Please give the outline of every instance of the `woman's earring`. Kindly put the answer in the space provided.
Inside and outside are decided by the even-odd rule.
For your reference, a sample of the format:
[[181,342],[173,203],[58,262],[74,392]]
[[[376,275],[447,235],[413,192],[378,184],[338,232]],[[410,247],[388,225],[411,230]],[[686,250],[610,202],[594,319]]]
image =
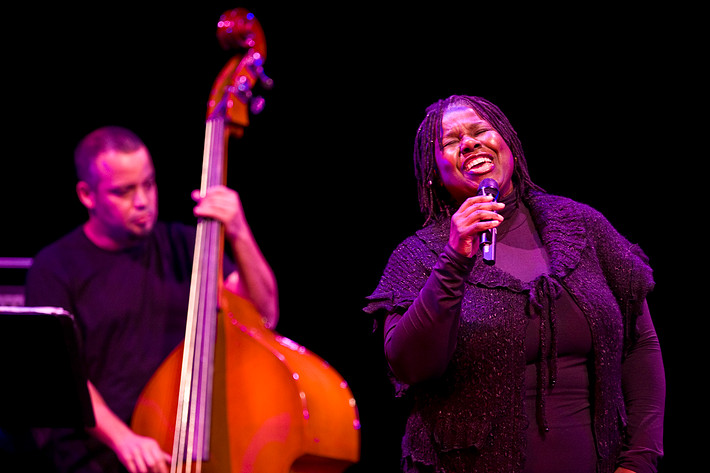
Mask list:
[[438,181],[438,174],[436,169],[435,169],[431,171],[431,178],[427,183],[428,187],[433,187],[435,182]]

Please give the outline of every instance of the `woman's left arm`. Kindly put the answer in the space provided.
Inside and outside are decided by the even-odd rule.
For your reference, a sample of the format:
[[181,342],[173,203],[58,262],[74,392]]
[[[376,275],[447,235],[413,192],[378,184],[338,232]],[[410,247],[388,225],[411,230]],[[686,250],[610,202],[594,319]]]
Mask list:
[[663,425],[665,402],[665,374],[660,346],[646,301],[644,301],[642,314],[638,317],[637,326],[639,336],[622,364],[622,385],[628,417],[627,433],[624,448],[619,461],[617,473],[633,472],[638,473],[651,473],[657,471],[658,460],[663,456]]

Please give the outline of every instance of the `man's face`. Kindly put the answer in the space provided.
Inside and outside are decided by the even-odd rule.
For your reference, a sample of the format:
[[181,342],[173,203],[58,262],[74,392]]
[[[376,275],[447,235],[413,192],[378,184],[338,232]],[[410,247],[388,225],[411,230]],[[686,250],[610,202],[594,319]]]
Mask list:
[[151,232],[157,219],[157,190],[154,169],[150,155],[144,146],[135,152],[125,153],[111,150],[99,155],[94,163],[95,185],[90,186],[83,203],[90,211],[90,223],[94,229],[104,236],[122,245],[143,237]]

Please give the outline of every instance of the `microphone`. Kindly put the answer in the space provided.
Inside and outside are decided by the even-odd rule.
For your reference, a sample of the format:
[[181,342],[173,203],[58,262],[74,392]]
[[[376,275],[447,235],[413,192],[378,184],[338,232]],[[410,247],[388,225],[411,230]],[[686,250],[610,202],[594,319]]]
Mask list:
[[[480,233],[480,244],[482,249],[484,262],[490,265],[495,264],[496,242],[497,228],[493,228]],[[479,185],[477,195],[481,196],[482,195],[492,196],[495,202],[497,201],[499,194],[498,184],[494,179],[486,178]]]

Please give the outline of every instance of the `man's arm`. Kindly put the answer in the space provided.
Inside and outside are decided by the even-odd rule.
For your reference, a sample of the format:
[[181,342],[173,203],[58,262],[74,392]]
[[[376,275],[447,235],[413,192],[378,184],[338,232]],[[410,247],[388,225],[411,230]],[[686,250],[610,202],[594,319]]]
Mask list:
[[165,473],[169,471],[168,466],[172,456],[162,451],[156,440],[149,437],[140,436],[131,430],[108,406],[101,395],[91,382],[87,382],[97,426],[87,429],[92,435],[112,449],[126,468],[132,473],[142,473],[146,472]]

